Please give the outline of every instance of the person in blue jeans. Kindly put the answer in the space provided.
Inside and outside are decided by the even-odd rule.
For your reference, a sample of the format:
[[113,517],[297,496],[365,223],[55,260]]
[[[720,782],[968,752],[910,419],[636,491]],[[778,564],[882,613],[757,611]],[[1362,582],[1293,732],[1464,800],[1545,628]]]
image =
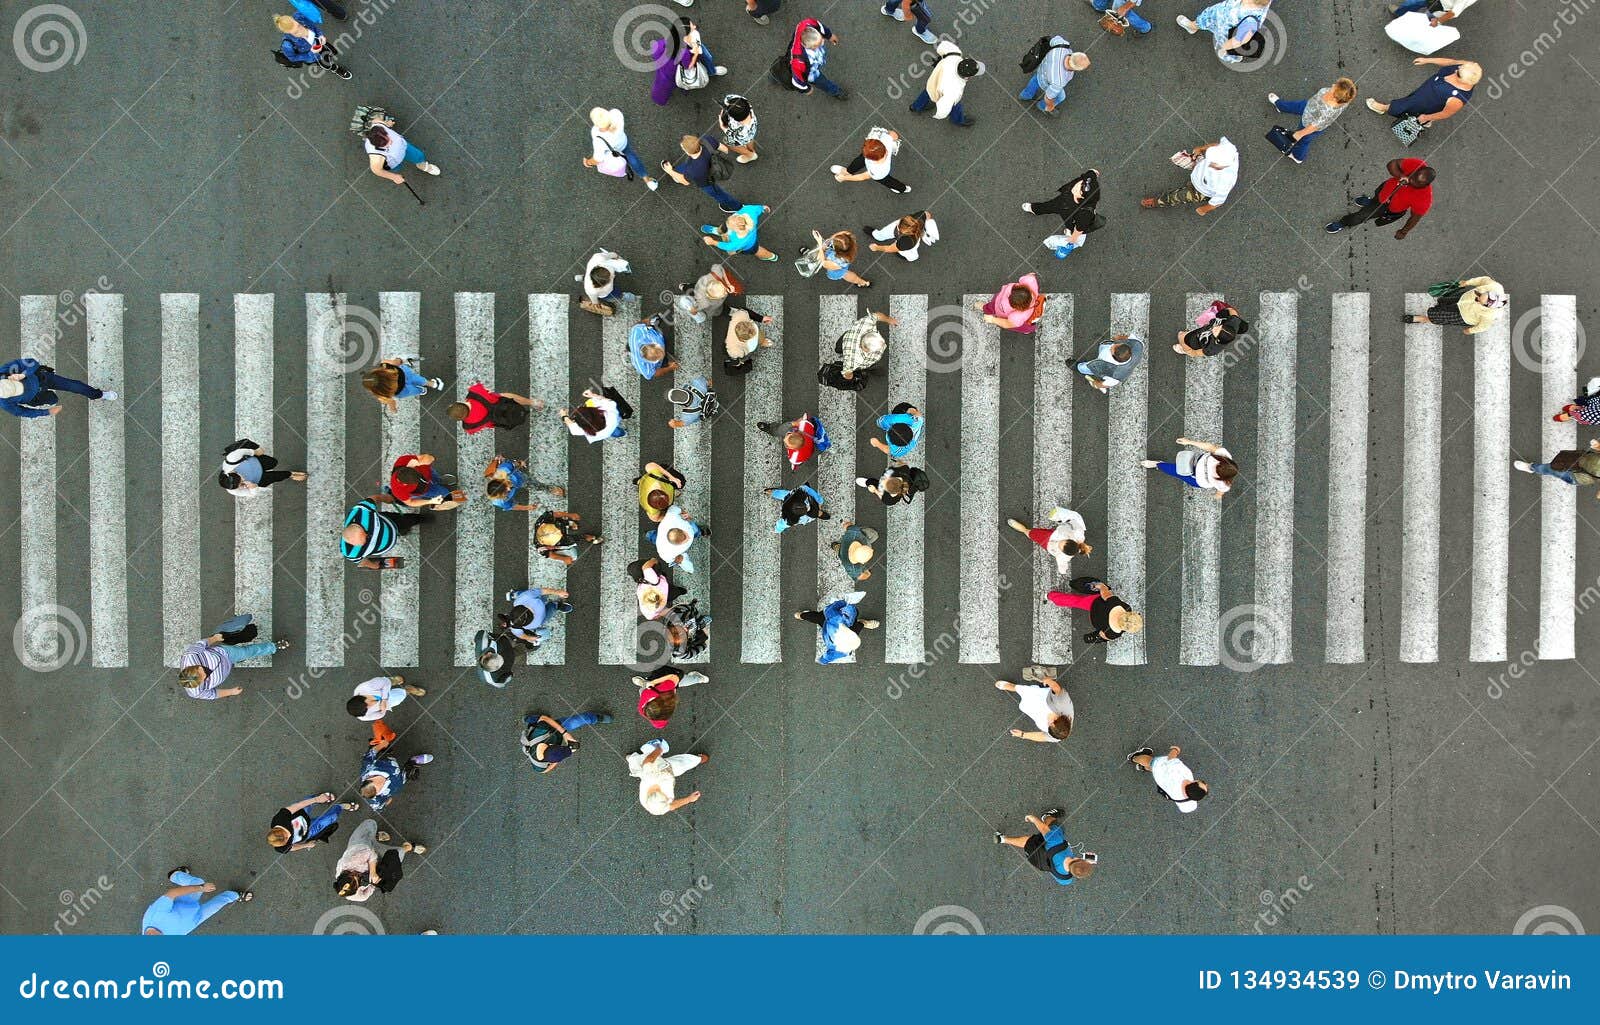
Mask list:
[[224,908],[236,902],[248,902],[254,898],[251,891],[226,890],[203,902],[200,896],[216,892],[216,885],[190,873],[188,866],[181,866],[169,873],[168,880],[174,885],[148,907],[142,919],[141,928],[142,935],[187,935]]
[[1296,101],[1284,100],[1275,92],[1268,94],[1267,99],[1278,111],[1301,117],[1301,126],[1291,134],[1294,143],[1289,152],[1290,158],[1298,164],[1304,162],[1313,139],[1321,134],[1347,109],[1357,93],[1355,83],[1347,77],[1341,77],[1330,86],[1318,91],[1306,100]]
[[1098,12],[1105,13],[1110,12],[1123,19],[1136,31],[1142,35],[1152,31],[1153,25],[1141,16],[1138,10],[1144,0],[1090,0],[1092,7]]
[[880,8],[882,15],[904,23],[908,14],[914,19],[912,33],[923,42],[927,44],[934,44],[938,38],[930,29],[931,19],[931,12],[925,0],[886,0]]
[[[280,809],[271,821],[266,840],[272,848],[282,854],[312,849],[319,843],[325,843],[337,831],[339,817],[343,811],[358,811],[360,806],[356,802],[336,803],[336,796],[330,792],[312,795]],[[310,810],[325,804],[329,807],[314,819],[310,817]]]
[[238,662],[271,654],[290,646],[287,640],[254,641],[256,630],[249,615],[240,615],[228,620],[210,635],[190,645],[181,653],[179,663],[179,684],[189,697],[204,700],[215,700],[243,694],[243,689],[238,687],[219,689],[227,679]]
[[1065,838],[1062,828],[1058,823],[1063,813],[1058,807],[1046,811],[1042,816],[1026,815],[1026,820],[1034,829],[1034,833],[1015,836],[1009,836],[997,830],[993,834],[993,842],[1018,848],[1035,868],[1052,876],[1059,885],[1066,886],[1092,875],[1098,859],[1092,852],[1077,853]]
[[701,136],[685,135],[680,138],[680,148],[685,156],[675,166],[663,160],[661,168],[676,184],[698,188],[717,202],[724,213],[739,213],[743,205],[714,180],[713,155],[716,151],[717,141],[714,135]]
[[520,740],[524,753],[539,772],[548,773],[579,750],[580,743],[573,735],[576,730],[585,726],[610,723],[614,720],[610,714],[592,711],[579,713],[557,720],[542,713],[529,713],[524,718],[525,727]]
[[115,401],[117,392],[101,389],[65,376],[31,358],[20,358],[0,365],[0,408],[13,415],[23,418],[34,418],[57,415],[61,409],[56,389],[82,395],[91,400]]
[[[1600,439],[1591,440],[1588,450],[1570,450],[1559,452],[1546,463],[1531,463],[1521,460],[1513,461],[1514,470],[1550,477],[1571,485],[1592,485],[1600,483]],[[1600,490],[1595,495],[1600,501]]]
[[1085,53],[1075,52],[1064,36],[1056,35],[1051,38],[1042,61],[1018,96],[1020,101],[1029,102],[1038,98],[1037,109],[1051,115],[1064,99],[1066,87],[1078,73],[1085,71],[1090,67],[1090,57]]

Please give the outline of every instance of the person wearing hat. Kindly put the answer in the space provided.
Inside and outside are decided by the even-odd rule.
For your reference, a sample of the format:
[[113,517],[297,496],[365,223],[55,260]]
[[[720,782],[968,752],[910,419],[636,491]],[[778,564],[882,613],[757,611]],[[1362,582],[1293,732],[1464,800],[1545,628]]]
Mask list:
[[685,592],[658,570],[659,559],[652,557],[630,565],[630,575],[635,580],[637,600],[640,615],[647,620],[656,620],[666,614],[676,600]]
[[574,608],[568,601],[569,592],[564,589],[529,587],[507,592],[506,599],[512,606],[509,612],[500,616],[502,628],[530,648],[537,648],[552,629],[550,618],[553,613],[569,614]]
[[655,669],[649,676],[633,676],[632,681],[640,690],[638,705],[639,714],[656,729],[664,729],[677,709],[680,689],[710,681],[704,673],[692,670],[686,673],[670,664]]
[[1068,592],[1051,590],[1045,600],[1059,607],[1087,610],[1093,630],[1083,636],[1087,644],[1105,643],[1116,640],[1126,633],[1139,633],[1142,629],[1144,619],[1103,582],[1092,577],[1073,578]]
[[514,662],[515,652],[513,643],[507,635],[483,630],[475,632],[474,645],[477,678],[484,684],[503,689],[512,677],[511,668]]
[[909,403],[898,403],[891,412],[877,419],[877,426],[885,435],[884,439],[872,438],[868,441],[872,446],[895,460],[902,460],[914,451],[922,438],[925,420],[919,409]]
[[709,376],[696,376],[686,387],[675,387],[668,390],[667,397],[674,407],[675,415],[668,420],[668,427],[677,429],[701,422],[714,416],[720,407]]
[[1072,556],[1090,554],[1094,549],[1083,541],[1086,535],[1086,525],[1081,515],[1072,510],[1057,506],[1051,510],[1048,518],[1054,526],[1032,528],[1020,520],[1008,518],[1006,522],[1013,529],[1023,534],[1053,557],[1059,573],[1064,574],[1069,573]]
[[0,408],[17,417],[32,418],[57,415],[61,410],[57,389],[81,395],[91,400],[115,401],[118,394],[114,391],[101,389],[57,373],[54,368],[42,365],[33,358],[20,358],[0,365]]
[[210,635],[187,646],[179,658],[179,684],[189,697],[201,700],[215,700],[243,694],[242,687],[221,688],[238,662],[265,656],[289,648],[288,640],[255,641],[256,627],[249,625],[249,616],[238,616],[228,621]]
[[962,103],[967,82],[985,73],[985,64],[964,55],[953,41],[946,39],[939,42],[936,50],[937,60],[923,89],[910,105],[910,112],[921,112],[933,106],[935,119],[946,119],[957,126],[969,127],[975,124],[975,119],[967,116]]
[[994,685],[996,689],[1011,693],[1017,697],[1020,711],[1031,719],[1037,727],[1037,731],[1025,731],[1014,728],[1009,731],[1012,737],[1040,743],[1058,743],[1070,736],[1074,723],[1074,709],[1072,700],[1056,677],[1054,671],[1033,665],[1024,671],[1024,679],[1032,682],[1021,684],[999,679]]
[[1063,814],[1061,809],[1053,808],[1038,816],[1026,815],[1026,820],[1033,829],[1033,833],[1014,836],[1009,836],[997,830],[993,834],[994,843],[1018,848],[1035,868],[1052,876],[1058,885],[1066,886],[1091,876],[1099,858],[1092,852],[1077,853],[1065,837],[1059,822]]
[[812,414],[807,413],[785,424],[762,421],[757,422],[756,427],[765,433],[783,438],[785,457],[790,469],[798,469],[816,455],[827,452],[831,447],[832,443],[820,418]]
[[817,520],[830,518],[831,514],[824,508],[825,500],[809,483],[794,489],[766,488],[763,493],[780,503],[780,517],[775,526],[775,533],[781,533],[790,527],[799,526]]
[[845,573],[854,583],[860,583],[872,576],[868,566],[876,557],[875,546],[879,539],[879,533],[871,528],[861,526],[847,519],[842,526],[843,532],[840,540],[831,544]]
[[486,495],[496,508],[504,511],[531,512],[541,507],[536,503],[521,504],[516,501],[517,493],[526,488],[545,491],[557,498],[567,495],[564,487],[531,479],[526,460],[514,459],[497,454],[491,459],[484,472]]
[[1029,103],[1038,97],[1037,110],[1052,115],[1065,97],[1065,89],[1078,73],[1086,71],[1092,65],[1087,53],[1075,52],[1066,37],[1055,35],[1050,38],[1040,63],[1027,83],[1018,95],[1020,102]]
[[579,750],[580,742],[573,734],[578,728],[598,724],[607,724],[614,721],[610,714],[598,712],[581,712],[558,720],[541,713],[529,713],[524,718],[524,728],[520,741],[524,754],[540,773],[549,773]]
[[1490,276],[1485,275],[1474,278],[1456,281],[1453,286],[1439,294],[1433,307],[1421,315],[1407,315],[1404,322],[1464,327],[1463,333],[1469,335],[1481,333],[1494,323],[1508,306],[1509,298],[1502,285]]
[[542,557],[570,566],[581,553],[578,546],[580,542],[590,547],[598,546],[604,539],[598,535],[579,533],[580,515],[574,512],[550,510],[544,513],[534,522],[533,537],[537,552]]
[[652,191],[659,189],[659,181],[648,173],[647,168],[631,142],[626,132],[624,115],[619,109],[596,106],[590,110],[592,156],[583,159],[584,167],[597,168],[604,161],[622,158],[628,168]]
[[796,611],[793,618],[817,625],[821,632],[823,650],[817,659],[818,664],[827,665],[848,657],[860,648],[861,638],[857,628],[864,630],[876,629],[880,625],[878,620],[860,618],[859,603],[865,596],[865,592],[851,592],[831,602],[820,610]]

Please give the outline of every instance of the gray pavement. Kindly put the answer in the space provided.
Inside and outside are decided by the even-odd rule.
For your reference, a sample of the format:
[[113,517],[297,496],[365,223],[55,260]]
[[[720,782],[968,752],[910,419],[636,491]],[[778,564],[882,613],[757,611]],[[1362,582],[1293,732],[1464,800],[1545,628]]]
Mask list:
[[[1576,659],[1539,661],[1542,489],[1520,474],[1510,483],[1506,660],[1473,663],[1474,341],[1444,335],[1437,408],[1408,409],[1404,298],[1443,278],[1492,273],[1512,292],[1510,452],[1545,457],[1538,296],[1576,295],[1578,375],[1600,288],[1593,269],[1600,22],[1579,3],[1485,2],[1462,17],[1458,53],[1486,67],[1475,103],[1415,147],[1440,173],[1435,210],[1404,243],[1371,226],[1330,239],[1320,229],[1400,151],[1383,118],[1351,110],[1296,168],[1267,147],[1267,90],[1298,97],[1346,73],[1370,96],[1404,95],[1426,74],[1383,36],[1380,3],[1280,1],[1272,58],[1246,74],[1224,68],[1171,21],[1201,5],[1150,0],[1151,38],[1102,38],[1087,5],[934,1],[938,22],[990,68],[968,91],[969,131],[906,113],[925,48],[866,0],[789,5],[771,27],[753,26],[734,0],[697,0],[701,30],[760,115],[762,160],[737,171],[734,194],[775,208],[762,238],[787,258],[812,230],[879,224],[915,205],[934,209],[945,238],[916,264],[868,263],[873,309],[906,294],[946,308],[1033,267],[1052,293],[1072,294],[1079,346],[1106,327],[1115,294],[1150,295],[1149,435],[1156,450],[1185,429],[1185,369],[1168,349],[1191,293],[1222,293],[1254,318],[1262,292],[1297,293],[1292,662],[1248,672],[1180,664],[1185,500],[1165,479],[1148,482],[1147,664],[1115,665],[1080,643],[1067,677],[1080,722],[1060,747],[1014,742],[1015,706],[990,683],[1021,670],[1034,641],[1030,551],[1000,530],[999,666],[961,663],[952,642],[961,606],[963,374],[929,373],[927,460],[948,470],[925,500],[924,670],[886,664],[878,636],[855,665],[814,666],[812,629],[786,617],[817,600],[814,527],[782,540],[783,662],[741,663],[742,384],[721,381],[729,412],[713,426],[711,682],[688,692],[668,734],[676,751],[709,751],[698,805],[658,820],[639,808],[621,757],[648,737],[624,668],[599,665],[599,558],[575,566],[564,664],[520,670],[508,691],[490,691],[454,665],[458,543],[448,526],[422,534],[420,666],[407,674],[430,689],[391,714],[404,748],[439,757],[383,817],[392,831],[432,847],[394,894],[366,905],[390,932],[902,932],[976,920],[988,932],[1507,932],[1528,912],[1600,922],[1593,858],[1600,831],[1600,684],[1583,661],[1600,563],[1584,543],[1598,521],[1586,492],[1577,504]],[[356,79],[299,83],[271,61],[273,3],[205,1],[179,5],[75,3],[61,46],[0,63],[0,353],[18,352],[23,296],[57,296],[57,367],[84,371],[86,293],[125,297],[127,669],[77,663],[46,673],[0,657],[0,930],[130,932],[175,864],[259,895],[207,929],[303,934],[336,907],[333,848],[275,858],[261,838],[280,804],[353,783],[367,730],[341,711],[351,687],[380,669],[376,579],[346,580],[344,667],[306,668],[306,515],[299,491],[274,497],[273,619],[297,647],[239,675],[245,697],[207,706],[186,699],[163,664],[163,515],[164,418],[195,414],[163,404],[161,295],[199,295],[198,437],[202,463],[236,436],[234,294],[275,294],[274,444],[286,464],[305,459],[328,382],[307,380],[305,295],[335,292],[376,311],[380,292],[420,292],[420,347],[430,365],[456,367],[456,292],[493,294],[497,381],[528,382],[527,295],[562,292],[598,245],[628,255],[646,298],[703,268],[694,227],[718,215],[705,196],[667,184],[656,194],[584,171],[589,107],[621,105],[647,162],[714,119],[716,87],[654,109],[645,75],[621,66],[612,46],[642,15],[629,2],[373,4],[345,58]],[[1326,663],[1330,387],[1335,294],[1370,295],[1364,662]],[[73,399],[55,425],[57,603],[88,621],[99,571],[89,560],[97,431]],[[1406,480],[1439,493],[1437,662],[1402,663]],[[753,294],[784,297],[783,411],[815,408],[819,297],[840,292],[783,264],[744,267]],[[1033,506],[1033,352],[1013,339],[1000,344],[1001,437],[995,509]],[[1166,155],[1223,133],[1245,153],[1241,186],[1215,214],[1138,210],[1138,196],[1179,182]],[[1093,165],[1103,172],[1105,229],[1063,264],[1036,247],[1041,225],[1016,208]],[[1093,880],[1060,890],[989,836],[1054,803],[1068,810],[1068,834],[1102,856]],[[416,183],[428,205],[371,176],[346,124],[354,103],[383,103],[445,173]],[[796,18],[815,12],[843,36],[828,73],[854,92],[848,103],[782,93],[764,78]],[[219,621],[235,606],[235,504],[202,473],[196,483],[202,621]],[[1051,121],[1016,104],[1017,59],[1037,35],[1060,30],[1094,58]],[[1217,566],[1220,609],[1248,604],[1284,567],[1258,565],[1256,487],[1223,503]],[[599,706],[616,713],[557,774],[535,779],[515,744],[521,713]],[[1074,397],[1072,503],[1105,541],[1108,404],[1079,387]],[[1143,743],[1179,745],[1213,792],[1194,815],[1179,816],[1121,761]],[[18,423],[0,422],[0,533],[21,577],[40,560],[22,526],[22,494],[52,490],[27,473]],[[910,204],[868,185],[836,186],[826,173],[877,123],[907,137],[895,173],[915,187]],[[1260,465],[1258,388],[1283,386],[1247,355],[1222,381],[1224,436],[1245,467]],[[346,376],[345,490],[368,489],[388,450],[370,402]],[[494,546],[494,594],[526,582],[527,533],[501,525]],[[581,444],[570,449],[571,508],[598,514],[601,453]],[[573,310],[569,378],[579,387],[602,367],[593,320]],[[661,386],[645,385],[643,459],[671,457]],[[1406,427],[1435,419],[1442,465],[1405,467]],[[434,406],[420,424],[422,447],[454,462],[457,434]],[[0,626],[21,619],[21,586],[0,587]],[[0,29],[28,20],[35,4],[3,0]],[[863,428],[885,399],[879,383],[856,409]],[[885,513],[857,496],[863,521],[883,529]]]

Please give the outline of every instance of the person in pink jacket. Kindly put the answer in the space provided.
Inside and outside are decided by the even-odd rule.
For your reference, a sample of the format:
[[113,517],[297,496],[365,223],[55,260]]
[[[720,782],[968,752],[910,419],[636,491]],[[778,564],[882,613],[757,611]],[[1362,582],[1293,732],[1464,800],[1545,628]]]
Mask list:
[[974,308],[983,311],[985,322],[1009,330],[1026,334],[1032,334],[1043,314],[1045,300],[1036,274],[1031,272],[1022,276],[1018,281],[1002,286],[988,303],[974,304]]

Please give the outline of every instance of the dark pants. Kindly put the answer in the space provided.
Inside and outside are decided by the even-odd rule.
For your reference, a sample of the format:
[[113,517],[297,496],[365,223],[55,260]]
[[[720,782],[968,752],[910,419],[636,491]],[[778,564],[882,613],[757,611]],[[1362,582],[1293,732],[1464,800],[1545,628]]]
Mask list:
[[816,626],[821,627],[825,625],[826,619],[824,612],[814,610],[806,610],[799,613],[801,619]]
[[[880,179],[874,179],[894,193],[900,194],[909,191],[909,186],[890,175]],[[848,165],[847,170],[850,174],[858,174],[866,171],[865,155],[857,154],[853,161]]]
[[46,408],[59,404],[59,399],[55,389],[84,396],[92,400],[99,400],[103,395],[102,390],[80,381],[59,374],[49,368],[41,368],[35,373],[41,389],[28,404],[31,407]]
[[1402,218],[1404,214],[1391,211],[1387,209],[1387,205],[1376,201],[1376,189],[1371,202],[1341,217],[1338,222],[1347,227],[1354,227],[1376,217],[1378,225],[1386,225],[1394,222]]
[[291,479],[293,472],[284,470],[277,470],[278,461],[268,454],[256,457],[263,470],[258,485],[264,489],[282,481]]
[[425,515],[420,513],[411,514],[386,512],[382,515],[387,516],[393,524],[398,535],[404,536],[424,521]]

